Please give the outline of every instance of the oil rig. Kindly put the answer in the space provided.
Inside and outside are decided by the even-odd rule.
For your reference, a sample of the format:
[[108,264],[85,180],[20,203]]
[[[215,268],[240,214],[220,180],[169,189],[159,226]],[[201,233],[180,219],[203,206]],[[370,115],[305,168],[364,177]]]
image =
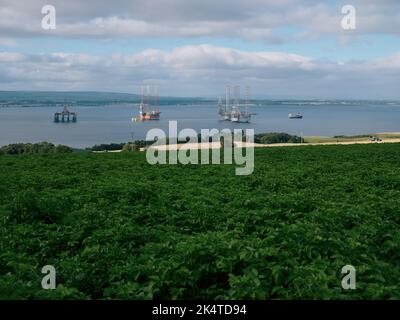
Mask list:
[[250,98],[250,88],[246,86],[246,97],[244,106],[246,111],[240,111],[241,104],[240,106],[240,86],[236,86],[232,89],[234,89],[234,98],[231,106],[230,104],[231,86],[226,86],[225,101],[224,108],[221,98],[219,98],[217,106],[218,113],[221,121],[230,121],[236,123],[249,123],[251,118],[251,113],[249,112]]
[[73,122],[73,123],[77,122],[77,114],[78,113],[69,111],[66,103],[65,102],[62,112],[56,112],[54,115],[54,122],[57,123],[63,123],[68,122],[66,123]]
[[229,111],[230,107],[229,102],[230,104],[230,86],[226,86],[225,101],[224,107],[221,98],[218,99],[217,109],[220,116],[220,120],[223,121],[230,121],[231,119],[231,111]]
[[[141,121],[154,120],[159,120],[161,112],[158,109],[158,86],[153,86],[148,85],[144,86],[141,86],[141,101],[140,106],[139,117],[133,117],[131,121],[135,122],[139,120]],[[152,105],[153,102],[153,107]]]

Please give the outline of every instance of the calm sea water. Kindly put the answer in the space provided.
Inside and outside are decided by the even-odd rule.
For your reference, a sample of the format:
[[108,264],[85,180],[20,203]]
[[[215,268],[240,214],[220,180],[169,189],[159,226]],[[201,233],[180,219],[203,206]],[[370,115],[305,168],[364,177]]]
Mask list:
[[[199,132],[203,129],[242,128],[240,129],[253,128],[257,133],[268,132],[285,132],[298,135],[322,135],[327,136],[364,134],[378,132],[400,131],[400,104],[362,103],[357,105],[328,103],[320,104],[285,104],[272,102],[266,105],[253,106],[250,111],[255,113],[250,124],[233,124],[229,122],[219,122],[216,113],[216,106],[212,104],[188,105],[168,105],[159,107],[162,112],[160,121],[153,121],[132,123],[131,118],[138,115],[138,107],[131,104],[115,104],[99,106],[76,106],[71,110],[78,112],[78,123],[53,123],[53,113],[61,108],[49,107],[0,107],[0,145],[21,142],[34,142],[47,141],[57,144],[63,144],[79,148],[89,147],[100,143],[117,143],[143,139],[150,128],[160,128],[168,133],[168,120],[178,120],[178,129],[191,128]],[[301,112],[305,117],[301,120],[288,120],[288,113]]]

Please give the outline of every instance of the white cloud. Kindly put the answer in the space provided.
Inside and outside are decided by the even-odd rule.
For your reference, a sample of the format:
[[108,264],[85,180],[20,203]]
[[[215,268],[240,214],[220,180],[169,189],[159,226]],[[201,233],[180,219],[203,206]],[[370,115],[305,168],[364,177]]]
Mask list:
[[[40,0],[26,0],[22,3],[11,0],[0,0],[0,35],[8,37],[19,36],[97,37],[228,37],[276,43],[295,40],[300,36],[311,34],[316,39],[324,35],[342,36],[344,32],[341,26],[341,0],[335,5],[320,1],[302,0],[249,0],[245,1],[233,0],[153,0],[149,1],[137,0],[118,0],[114,1],[96,0],[83,1],[73,0],[66,1],[58,0],[51,1],[57,11],[57,29],[49,31],[41,30],[40,23],[42,16],[39,9],[48,1]],[[400,35],[400,1],[391,1],[353,0],[352,4],[357,8],[357,30],[351,34],[360,35],[374,33],[382,33]],[[281,35],[279,29],[283,27],[291,27],[294,31],[294,35]]]
[[135,92],[135,88],[144,82],[160,83],[164,95],[188,96],[193,95],[220,95],[226,83],[238,83],[252,86],[254,95],[272,97],[278,96],[295,97],[391,97],[398,96],[397,88],[400,78],[400,52],[388,57],[367,61],[339,62],[319,61],[303,56],[289,53],[261,51],[257,52],[246,51],[208,45],[178,47],[168,51],[152,49],[129,55],[125,55],[118,53],[108,56],[83,54],[59,53],[31,55],[9,52],[0,52],[0,80],[3,89],[77,90],[96,90],[126,92]]
[[0,63],[12,63],[24,61],[26,58],[26,56],[22,54],[18,53],[10,52],[0,52]]

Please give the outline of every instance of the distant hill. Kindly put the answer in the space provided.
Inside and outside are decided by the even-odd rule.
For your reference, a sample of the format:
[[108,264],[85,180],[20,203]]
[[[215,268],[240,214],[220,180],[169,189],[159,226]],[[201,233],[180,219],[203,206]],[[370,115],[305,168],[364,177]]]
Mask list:
[[[140,96],[136,94],[108,92],[84,91],[67,92],[57,91],[0,91],[0,107],[9,106],[9,107],[16,106],[28,107],[41,106],[58,106],[66,101],[69,104],[75,106],[90,106],[105,105],[123,103],[135,104],[140,102]],[[335,105],[350,106],[381,105],[392,106],[396,107],[400,106],[400,101],[392,100],[326,100],[320,99],[300,100],[291,100],[253,99],[249,102],[254,106],[282,105],[305,106],[314,106]],[[205,104],[215,104],[217,99],[210,98],[190,97],[183,98],[181,97],[159,97],[158,102],[161,105],[182,105]]]
[[[88,92],[74,92],[48,91],[0,91],[0,106],[22,106],[26,107],[37,106],[55,106],[64,103],[65,100],[68,104],[77,106],[88,105],[102,105],[120,103],[140,103],[140,96],[136,94],[107,92],[96,92],[92,91]],[[200,98],[187,98],[165,97],[159,97],[159,104],[186,104],[197,103],[208,100]]]

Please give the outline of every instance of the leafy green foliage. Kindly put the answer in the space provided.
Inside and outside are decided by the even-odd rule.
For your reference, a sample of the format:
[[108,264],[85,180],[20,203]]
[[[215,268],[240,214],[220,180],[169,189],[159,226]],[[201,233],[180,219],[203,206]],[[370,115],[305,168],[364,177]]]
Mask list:
[[109,144],[104,144],[96,145],[90,148],[87,148],[87,150],[94,151],[109,151],[122,150],[123,146],[124,148],[125,143],[113,143]]
[[54,144],[46,142],[42,142],[33,144],[29,143],[25,143],[12,144],[4,146],[0,148],[0,155],[6,154],[10,155],[25,154],[37,154],[60,153],[70,153],[73,151],[69,146],[59,145],[55,146]]
[[142,148],[152,144],[155,141],[153,141],[136,140],[135,142],[123,143],[116,143],[106,144],[96,145],[90,148],[85,149],[91,151],[98,151],[96,152],[105,151],[115,151],[120,150],[132,152],[130,151],[139,151],[141,147]]
[[259,134],[255,135],[254,140],[257,143],[267,144],[282,143],[301,143],[301,137],[296,136],[285,133],[261,133],[263,134]]
[[[0,298],[13,299],[115,299],[300,299],[400,299],[399,281],[400,277],[400,167],[400,144],[381,144],[376,145],[330,146],[256,149],[255,170],[251,176],[234,176],[234,165],[166,165],[152,166],[147,164],[144,153],[86,153],[8,156],[0,156]],[[357,268],[357,290],[344,291],[341,287],[341,268],[349,263]],[[41,290],[41,268],[49,263],[57,269],[57,290]]]

